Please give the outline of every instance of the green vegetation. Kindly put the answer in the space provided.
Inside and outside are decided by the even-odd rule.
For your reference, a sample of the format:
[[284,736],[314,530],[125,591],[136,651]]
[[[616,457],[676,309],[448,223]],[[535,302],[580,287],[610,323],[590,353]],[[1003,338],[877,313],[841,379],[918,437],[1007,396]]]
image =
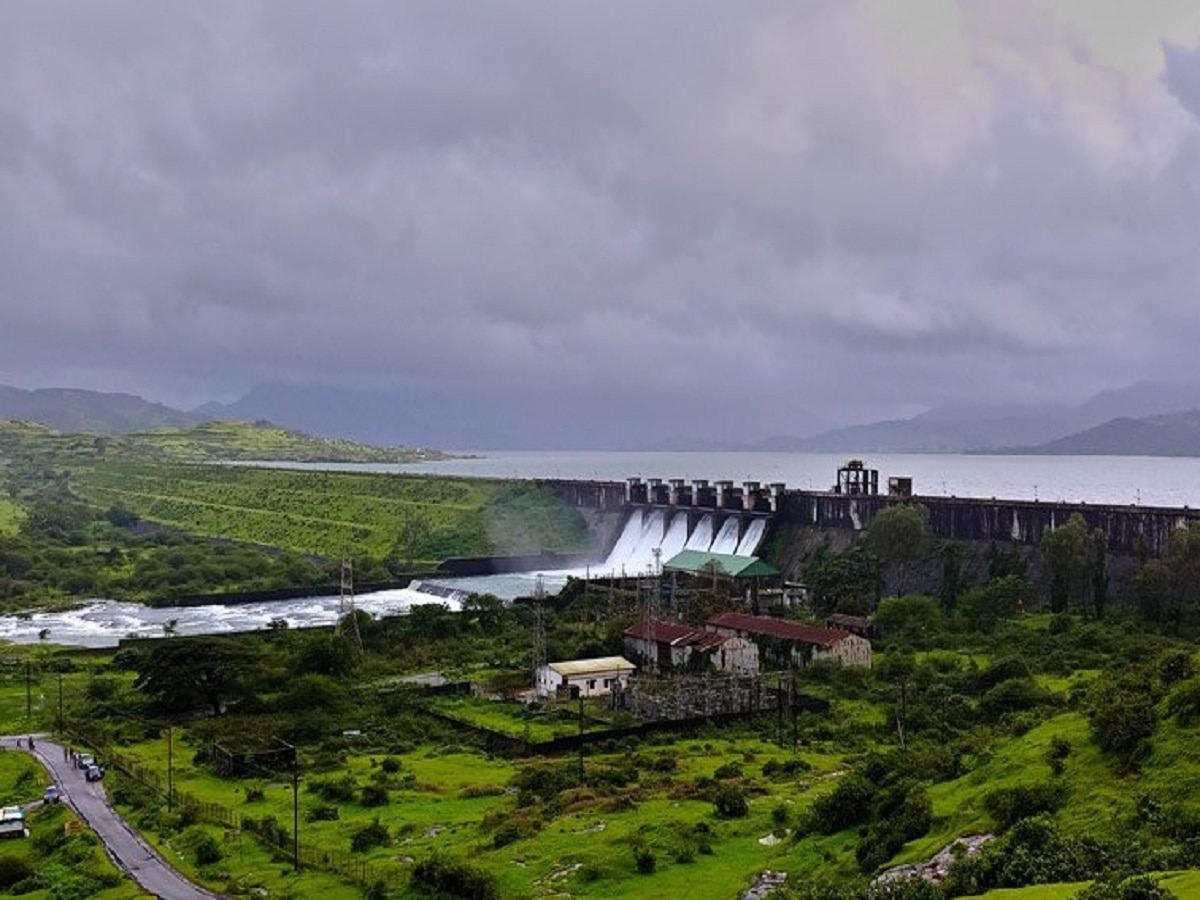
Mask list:
[[81,496],[100,509],[119,504],[143,518],[191,533],[277,547],[334,558],[349,548],[357,555],[408,561],[436,562],[451,556],[502,554],[585,548],[589,536],[579,515],[534,484],[378,474],[235,467],[110,465],[76,469],[72,484]]
[[360,583],[391,581],[411,571],[427,569],[450,557],[584,549],[590,539],[580,514],[537,484],[185,463],[180,460],[263,457],[371,459],[370,449],[307,438],[267,427],[215,423],[195,429],[113,437],[61,435],[29,423],[0,423],[0,608],[18,609],[81,596],[158,601],[179,595],[329,586],[337,581],[341,556],[351,554]]
[[[80,823],[64,804],[51,804],[29,812],[26,822],[31,838],[0,843],[0,895],[25,897],[31,900],[83,900],[90,898],[118,900],[148,896],[120,874],[105,854],[97,838]],[[39,799],[47,782],[44,771],[28,755],[3,751],[0,755],[0,806],[18,805]]]

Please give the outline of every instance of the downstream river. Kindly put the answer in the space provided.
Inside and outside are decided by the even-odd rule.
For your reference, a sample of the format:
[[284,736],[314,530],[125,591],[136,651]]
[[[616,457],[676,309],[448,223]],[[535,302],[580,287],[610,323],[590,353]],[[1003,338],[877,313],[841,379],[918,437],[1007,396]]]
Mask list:
[[[881,489],[889,476],[911,476],[916,495],[975,497],[1174,507],[1200,506],[1200,458],[879,454],[862,456],[866,466],[880,470]],[[839,454],[672,452],[480,452],[468,458],[409,464],[347,465],[270,464],[289,468],[420,473],[495,478],[542,478],[622,480],[630,476],[786,483],[790,489],[823,490],[830,488],[847,456]],[[127,635],[163,636],[167,626],[179,635],[216,633],[261,628],[274,619],[286,619],[292,628],[334,623],[340,598],[333,596],[235,605],[154,610],[137,604],[96,599],[71,611],[0,617],[0,639],[21,643],[45,642],[93,647],[112,646]],[[401,614],[419,602],[455,602],[454,598],[405,589],[359,595],[356,606],[375,615]],[[508,576],[495,586],[478,579],[452,586],[467,590],[491,590],[499,596],[529,593],[535,575]],[[565,578],[565,573],[546,573],[546,587],[553,591]],[[601,560],[591,574],[605,571]]]

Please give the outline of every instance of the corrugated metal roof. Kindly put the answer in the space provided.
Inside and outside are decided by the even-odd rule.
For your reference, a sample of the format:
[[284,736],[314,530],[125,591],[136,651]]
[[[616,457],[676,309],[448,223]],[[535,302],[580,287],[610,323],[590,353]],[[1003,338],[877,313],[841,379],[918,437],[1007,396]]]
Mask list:
[[829,647],[850,636],[848,632],[838,630],[814,627],[791,621],[738,613],[727,612],[712,616],[708,621],[708,626],[730,629],[743,632],[778,637],[797,642]]
[[712,632],[677,623],[654,620],[638,623],[624,631],[627,637],[652,641],[658,643],[666,643],[672,646],[692,646],[698,649],[706,649],[722,642],[724,638]]
[[570,676],[621,670],[632,670],[637,669],[635,665],[622,656],[607,657],[579,660],[555,662],[549,664],[549,668],[561,675]]
[[683,550],[664,563],[663,569],[688,572],[694,574],[710,574],[715,567],[716,573],[736,578],[770,577],[779,576],[779,571],[756,556],[745,556],[715,553],[693,550]]

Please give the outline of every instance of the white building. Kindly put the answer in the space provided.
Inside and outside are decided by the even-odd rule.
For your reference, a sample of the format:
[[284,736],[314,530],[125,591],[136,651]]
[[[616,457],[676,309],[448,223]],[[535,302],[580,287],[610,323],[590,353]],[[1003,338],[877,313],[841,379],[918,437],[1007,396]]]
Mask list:
[[591,659],[556,662],[538,668],[535,690],[539,697],[555,696],[562,688],[578,687],[580,695],[586,697],[608,695],[616,687],[624,688],[630,675],[636,670],[636,666],[624,657],[617,656]]

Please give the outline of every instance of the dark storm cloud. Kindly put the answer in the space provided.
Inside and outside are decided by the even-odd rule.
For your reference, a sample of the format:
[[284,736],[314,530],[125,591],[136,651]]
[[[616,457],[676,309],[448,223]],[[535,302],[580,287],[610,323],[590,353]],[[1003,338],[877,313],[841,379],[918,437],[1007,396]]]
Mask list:
[[529,397],[562,419],[579,406],[613,411],[638,396],[631,429],[653,438],[655,402],[678,413],[667,434],[717,404],[739,404],[746,429],[766,417],[826,407],[852,383],[856,407],[868,414],[974,397],[1072,398],[1138,378],[1169,376],[1190,364],[1196,317],[1200,104],[1200,11],[1168,3],[1127,15],[1121,3],[931,3],[581,4],[208,3],[6,4],[0,19],[0,381],[132,389],[166,400],[232,396],[264,380],[398,386],[520,406]]

